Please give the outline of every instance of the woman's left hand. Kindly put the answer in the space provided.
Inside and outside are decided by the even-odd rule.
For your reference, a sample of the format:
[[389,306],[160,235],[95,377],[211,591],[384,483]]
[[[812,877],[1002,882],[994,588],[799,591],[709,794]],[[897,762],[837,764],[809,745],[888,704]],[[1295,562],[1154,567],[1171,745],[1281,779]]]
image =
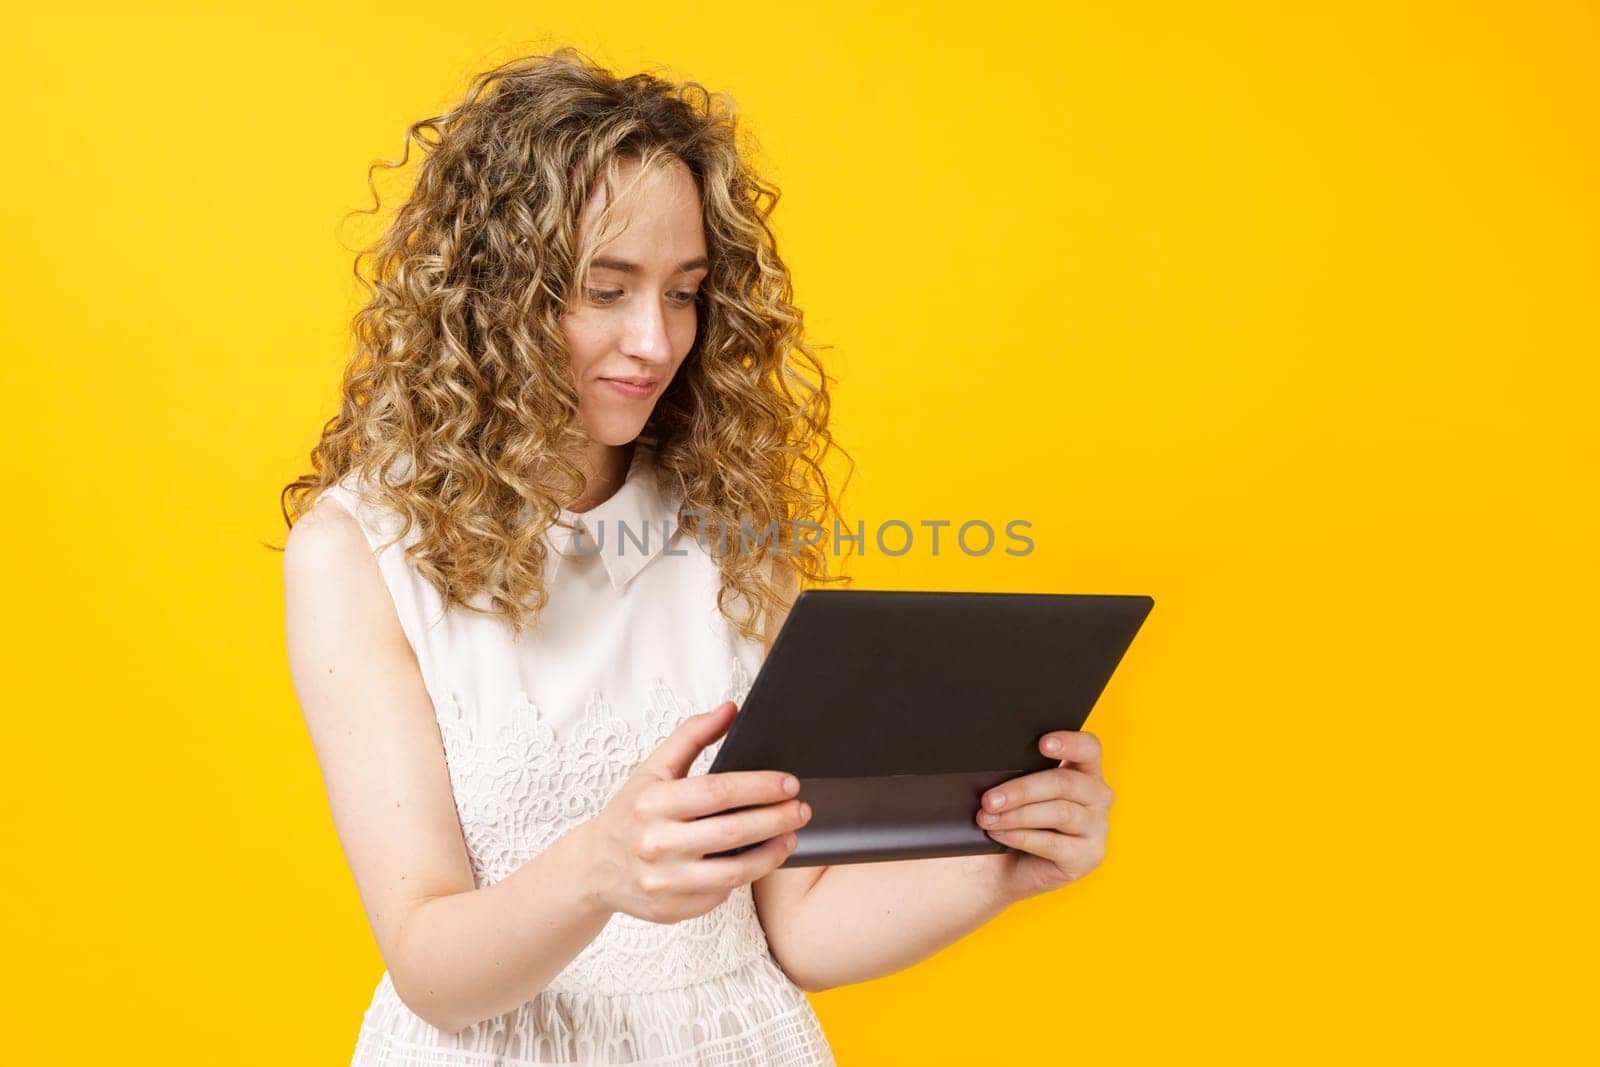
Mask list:
[[1056,731],[1039,738],[1040,752],[1061,760],[1061,766],[1003,782],[984,793],[977,822],[994,839],[1018,851],[1003,853],[999,871],[1001,896],[1008,904],[1049,891],[1089,874],[1104,858],[1108,825],[1108,811],[1115,796],[1103,778],[1100,763],[1101,747],[1097,737],[1085,731]]

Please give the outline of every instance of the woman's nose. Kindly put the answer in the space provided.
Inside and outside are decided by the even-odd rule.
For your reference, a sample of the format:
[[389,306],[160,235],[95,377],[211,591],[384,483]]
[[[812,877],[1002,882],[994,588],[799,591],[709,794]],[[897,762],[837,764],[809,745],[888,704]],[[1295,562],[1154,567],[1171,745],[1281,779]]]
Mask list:
[[670,359],[671,343],[663,310],[651,302],[644,302],[642,306],[628,317],[622,347],[625,354],[649,361],[665,361]]

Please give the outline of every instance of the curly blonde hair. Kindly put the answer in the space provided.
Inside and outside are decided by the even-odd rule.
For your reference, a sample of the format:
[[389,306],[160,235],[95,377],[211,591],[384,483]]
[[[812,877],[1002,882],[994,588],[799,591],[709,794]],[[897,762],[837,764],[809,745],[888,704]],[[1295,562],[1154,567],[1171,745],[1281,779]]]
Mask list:
[[[377,212],[374,170],[405,166],[414,141],[422,154],[413,188],[375,244],[359,251],[354,270],[369,298],[355,317],[339,407],[310,454],[311,470],[283,488],[279,503],[290,528],[326,488],[355,472],[380,503],[405,517],[398,541],[417,523],[421,532],[406,554],[449,604],[473,612],[478,594],[519,633],[536,622],[549,597],[542,582],[547,547],[542,535],[585,490],[584,473],[571,459],[588,441],[577,422],[578,396],[559,319],[576,301],[604,233],[579,245],[579,224],[588,193],[599,181],[614,185],[622,160],[640,163],[639,174],[681,161],[693,175],[701,197],[709,270],[699,292],[697,339],[639,435],[654,444],[662,485],[683,497],[680,525],[707,545],[721,545],[718,609],[750,639],[798,584],[848,581],[828,572],[828,519],[841,517],[822,465],[835,444],[829,429],[829,379],[804,335],[789,276],[767,222],[780,193],[755,173],[740,150],[732,100],[693,81],[676,84],[644,72],[619,79],[576,49],[565,46],[546,55],[519,57],[476,76],[458,107],[410,125],[401,159],[372,163],[367,178]],[[751,547],[742,527],[777,533]],[[797,525],[810,522],[822,537],[798,537]],[[372,257],[372,281],[362,276],[362,258]]]

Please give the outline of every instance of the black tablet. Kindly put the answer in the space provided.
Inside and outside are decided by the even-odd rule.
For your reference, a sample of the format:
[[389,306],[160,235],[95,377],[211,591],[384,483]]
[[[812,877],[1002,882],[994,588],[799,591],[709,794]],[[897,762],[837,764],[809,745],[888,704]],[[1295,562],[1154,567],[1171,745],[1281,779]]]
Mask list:
[[[812,813],[784,867],[1010,852],[974,822],[983,792],[1004,781],[1060,764],[1039,751],[1037,741],[1047,731],[1080,729],[1155,602],[1150,596],[818,589],[800,593],[707,772],[779,770],[795,774]],[[753,845],[712,855],[736,855]]]

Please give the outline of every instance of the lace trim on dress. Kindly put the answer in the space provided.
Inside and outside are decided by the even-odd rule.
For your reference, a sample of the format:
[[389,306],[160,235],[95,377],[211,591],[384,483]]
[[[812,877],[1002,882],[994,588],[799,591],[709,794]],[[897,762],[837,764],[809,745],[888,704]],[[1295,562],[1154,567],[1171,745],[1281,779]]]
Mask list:
[[637,996],[593,997],[544,991],[514,1012],[483,1021],[454,1034],[438,1030],[412,1013],[399,998],[386,972],[364,1017],[352,1064],[362,1067],[457,1067],[461,1065],[508,1067],[555,1064],[629,1064],[635,1067],[658,1067],[784,1065],[788,1067],[831,1067],[835,1062],[821,1024],[804,994],[790,983],[769,957],[761,956],[725,976],[685,989]]

